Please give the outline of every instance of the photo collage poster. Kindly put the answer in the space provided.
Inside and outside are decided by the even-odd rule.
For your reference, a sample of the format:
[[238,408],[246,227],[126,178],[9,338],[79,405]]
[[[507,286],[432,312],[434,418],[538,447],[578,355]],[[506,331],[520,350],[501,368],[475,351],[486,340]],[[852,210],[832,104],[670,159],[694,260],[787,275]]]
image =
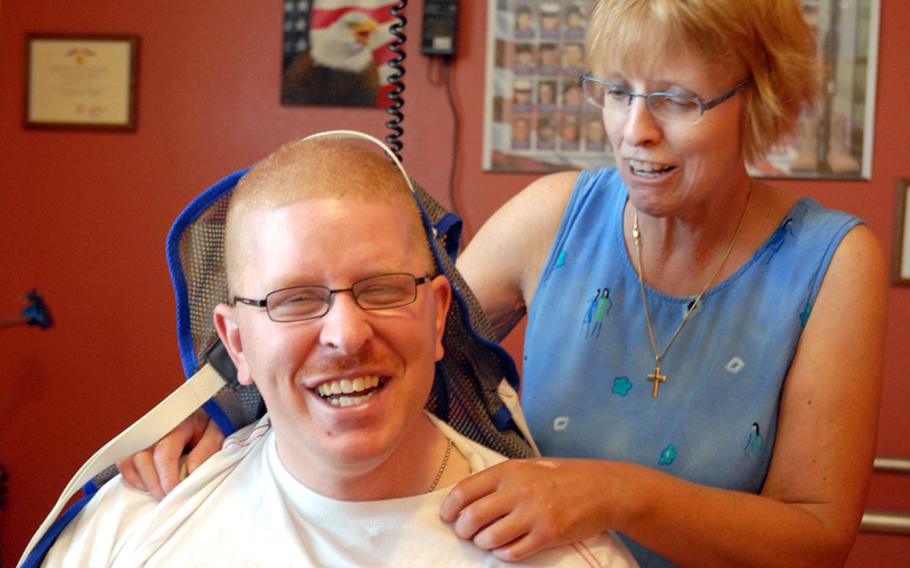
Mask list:
[[584,0],[541,1],[523,0],[496,0],[489,3],[484,142],[484,170],[492,171],[542,172],[583,168],[595,169],[613,164],[599,109],[585,101],[578,80],[585,71],[584,43],[591,2]]
[[[580,0],[491,0],[488,6],[488,26],[484,142],[484,170],[507,172],[543,172],[583,168],[591,170],[615,164],[603,130],[599,109],[585,102],[577,78],[587,71],[584,61],[584,43],[591,2]],[[848,3],[831,0],[802,0],[801,5],[818,45],[820,95],[814,108],[804,110],[797,131],[774,148],[762,162],[750,165],[750,173],[759,177],[858,179],[868,179],[871,174],[873,124],[878,43],[879,0],[860,0]]]
[[871,175],[875,91],[877,64],[879,16],[879,0],[858,0],[852,3],[833,0],[801,0],[802,11],[816,39],[820,90],[815,107],[803,111],[797,131],[769,153],[765,160],[750,167],[750,174],[765,177],[832,179],[869,179]]

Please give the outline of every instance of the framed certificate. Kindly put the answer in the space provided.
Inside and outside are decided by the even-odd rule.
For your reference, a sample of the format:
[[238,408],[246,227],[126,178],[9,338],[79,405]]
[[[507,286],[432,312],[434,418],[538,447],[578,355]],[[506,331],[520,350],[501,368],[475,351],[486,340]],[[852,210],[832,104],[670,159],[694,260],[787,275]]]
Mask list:
[[910,286],[910,178],[902,178],[898,180],[896,191],[895,219],[892,264],[892,284]]
[[136,97],[139,37],[132,35],[104,36],[94,35],[29,34],[27,38],[26,61],[27,80],[24,125],[29,128],[72,128],[136,130]]

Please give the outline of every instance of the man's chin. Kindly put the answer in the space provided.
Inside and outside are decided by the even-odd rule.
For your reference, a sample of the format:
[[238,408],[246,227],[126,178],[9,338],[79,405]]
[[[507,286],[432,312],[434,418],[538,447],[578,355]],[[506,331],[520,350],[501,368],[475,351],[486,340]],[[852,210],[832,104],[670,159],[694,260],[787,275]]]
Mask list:
[[299,424],[290,432],[304,448],[300,448],[313,459],[320,461],[328,468],[339,472],[350,471],[358,474],[366,470],[374,468],[388,458],[406,435],[404,426],[394,418],[380,412],[373,412],[366,406],[337,408],[321,403],[322,407],[317,411],[310,412],[308,424]]
[[371,500],[382,498],[375,493],[381,485],[387,485],[389,481],[383,471],[383,466],[390,464],[390,459],[398,447],[397,440],[379,440],[376,431],[361,433],[346,433],[340,436],[336,436],[319,447],[313,449],[322,465],[322,468],[312,468],[297,478],[312,489],[331,497],[346,500]]

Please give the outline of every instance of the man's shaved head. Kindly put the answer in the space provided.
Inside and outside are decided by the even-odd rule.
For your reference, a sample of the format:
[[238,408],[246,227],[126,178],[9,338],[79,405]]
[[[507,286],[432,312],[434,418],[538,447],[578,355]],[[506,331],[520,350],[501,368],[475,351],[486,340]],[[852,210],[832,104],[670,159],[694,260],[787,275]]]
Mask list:
[[[288,143],[258,163],[241,179],[233,193],[227,215],[225,233],[225,254],[226,270],[231,296],[239,294],[245,268],[252,265],[250,239],[246,227],[251,216],[260,212],[273,210],[287,204],[312,199],[353,200],[400,205],[407,213],[416,247],[415,254],[421,257],[429,272],[435,272],[434,266],[422,220],[414,198],[400,170],[375,146],[363,141],[348,139],[319,138]],[[382,231],[384,227],[378,226],[375,231]]]

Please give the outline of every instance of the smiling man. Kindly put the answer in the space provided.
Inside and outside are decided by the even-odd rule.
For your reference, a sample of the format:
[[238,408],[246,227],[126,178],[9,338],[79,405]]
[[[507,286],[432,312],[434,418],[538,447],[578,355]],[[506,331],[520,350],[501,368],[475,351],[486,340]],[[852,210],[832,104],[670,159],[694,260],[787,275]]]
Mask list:
[[[224,447],[160,502],[150,494],[130,488],[118,478],[106,484],[80,515],[66,528],[49,554],[46,565],[244,565],[388,566],[499,565],[495,556],[459,539],[439,515],[448,486],[505,458],[460,434],[423,410],[433,385],[435,364],[445,356],[442,339],[452,292],[449,280],[438,272],[418,209],[403,175],[386,157],[351,140],[315,139],[287,145],[252,169],[235,188],[226,219],[225,260],[231,302],[214,308],[215,326],[237,369],[238,382],[259,388],[269,413],[225,440]],[[608,532],[588,541],[541,552],[524,565],[569,566],[626,566],[634,563],[623,546]]]

